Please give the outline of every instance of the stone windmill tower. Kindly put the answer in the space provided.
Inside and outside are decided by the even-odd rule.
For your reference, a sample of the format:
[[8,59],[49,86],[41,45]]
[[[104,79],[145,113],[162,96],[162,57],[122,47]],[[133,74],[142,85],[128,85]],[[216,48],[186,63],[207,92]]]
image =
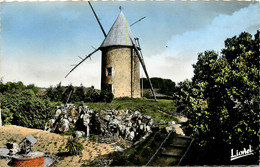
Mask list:
[[94,14],[105,37],[105,38],[100,47],[88,55],[69,72],[66,77],[78,66],[84,61],[97,51],[101,49],[102,55],[101,83],[101,90],[108,89],[112,91],[115,97],[125,97],[140,98],[140,71],[139,64],[141,64],[150,84],[152,93],[156,101],[156,97],[148,74],[145,66],[142,54],[139,43],[138,38],[134,38],[129,25],[120,7],[120,12],[117,18],[111,28],[107,35],[106,34],[89,0],[88,1],[91,8]]

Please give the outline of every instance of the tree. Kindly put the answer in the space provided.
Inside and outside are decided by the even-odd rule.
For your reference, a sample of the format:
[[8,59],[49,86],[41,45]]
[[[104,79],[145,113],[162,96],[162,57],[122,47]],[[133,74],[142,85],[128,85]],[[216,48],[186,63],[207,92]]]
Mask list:
[[[257,163],[259,146],[258,147],[259,128],[259,106],[258,108],[259,99],[259,49],[259,30],[253,39],[249,33],[242,33],[237,37],[230,38],[225,41],[225,46],[220,57],[215,51],[207,51],[199,54],[197,63],[193,65],[194,71],[194,76],[190,85],[182,83],[178,86],[175,96],[178,106],[178,110],[182,110],[186,114],[189,119],[187,126],[192,132],[192,136],[197,139],[197,142],[200,147],[202,158],[206,164],[230,164],[230,152],[231,148],[242,149],[252,145],[255,152],[254,156],[251,156],[251,161],[241,163]],[[185,106],[181,105],[181,102],[184,102]]]
[[98,92],[96,91],[98,90],[95,90],[94,86],[91,86],[87,91],[84,101],[85,99],[85,102],[98,102],[100,100],[100,96]]
[[75,89],[72,85],[71,83],[70,85],[68,85],[65,89],[64,93],[63,93],[61,98],[63,103],[65,104],[67,101],[70,102],[71,102],[71,95],[74,93]]
[[84,89],[85,89],[83,85],[81,83],[80,87],[76,88],[75,92],[72,96],[73,101],[75,102],[84,101],[85,93]]
[[[166,95],[172,96],[174,92],[176,84],[172,80],[168,79],[166,79],[154,77],[155,78],[151,78],[151,82],[153,86],[153,88],[158,89],[159,89],[159,92]],[[141,79],[143,80],[143,87],[145,89],[150,89],[150,85],[148,79],[144,78]],[[142,82],[141,80],[140,82],[141,82]],[[142,83],[140,83],[141,85]]]
[[35,93],[33,94],[37,94],[40,88],[35,86],[34,84],[30,84],[26,86],[26,89],[30,89]]

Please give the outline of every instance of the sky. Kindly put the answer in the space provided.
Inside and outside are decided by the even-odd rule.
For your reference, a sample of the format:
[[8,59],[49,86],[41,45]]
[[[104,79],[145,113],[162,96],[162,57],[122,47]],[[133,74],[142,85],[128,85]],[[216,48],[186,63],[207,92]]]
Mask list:
[[[0,77],[5,82],[11,81],[14,82],[22,81],[25,85],[34,84],[41,87],[55,86],[60,82],[64,85],[71,84],[75,86],[82,84],[87,87],[92,85],[99,89],[101,80],[101,51],[97,52],[76,69],[66,79],[65,76],[74,66],[70,66],[76,64],[82,60],[78,57],[84,57],[100,46],[104,39],[104,36],[87,2],[7,2],[1,3],[0,10],[1,23],[0,46]],[[224,46],[224,41],[245,31],[254,35],[259,28],[259,2],[225,1],[200,1],[194,2],[172,1],[159,2],[147,1],[142,2],[94,1],[92,4],[106,32],[108,32],[120,12],[119,6],[123,7],[123,12],[129,23],[133,23],[141,18],[145,16],[146,18],[132,26],[131,30],[134,36],[139,38],[146,67],[150,77],[158,77],[170,79],[177,83],[192,78],[193,74],[192,64],[196,63],[198,53],[208,50],[214,50],[219,53]],[[141,76],[145,76],[143,70],[140,68]]]

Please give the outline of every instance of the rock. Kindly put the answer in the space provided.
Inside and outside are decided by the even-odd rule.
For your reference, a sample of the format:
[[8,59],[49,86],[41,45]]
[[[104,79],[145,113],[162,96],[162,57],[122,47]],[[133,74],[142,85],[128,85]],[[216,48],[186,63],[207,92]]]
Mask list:
[[62,132],[67,132],[69,129],[69,121],[66,119],[62,119],[59,123],[57,128],[59,132],[64,133]]
[[116,119],[121,121],[122,120],[122,116],[116,116]]
[[88,106],[83,106],[83,110],[87,111],[89,109]]
[[163,121],[158,123],[161,125],[169,124],[165,121]]
[[105,115],[104,119],[105,121],[109,121],[111,116],[109,115]]
[[125,134],[127,138],[130,134],[130,127],[126,127],[125,130]]
[[146,115],[143,116],[143,117],[148,120],[151,120],[152,118],[152,116]]
[[93,109],[89,109],[88,112],[89,114],[93,114],[94,112],[94,110]]
[[114,113],[112,114],[117,116],[119,112],[116,110],[115,110],[112,112]]
[[143,131],[146,132],[147,126],[146,124],[143,124],[144,128],[143,126]]
[[135,111],[133,115],[137,116],[142,114],[138,111]]
[[129,127],[133,126],[131,125],[133,124],[129,121],[125,124]]
[[108,114],[107,112],[108,115],[113,115],[112,110],[108,110]]
[[121,147],[119,146],[114,146],[114,151],[116,151],[123,152],[125,150]]
[[177,116],[177,119],[182,123],[189,121],[188,120],[188,118],[183,116]]
[[126,116],[127,114],[128,116],[129,111],[127,110],[124,111]]
[[118,126],[120,133],[124,135],[125,134],[126,126],[124,125],[120,125],[122,124],[118,125]]
[[144,125],[140,125],[139,128],[139,129],[143,131],[144,129]]
[[121,116],[126,115],[126,112],[123,110],[119,110],[118,112],[118,116]]
[[174,128],[172,126],[170,126],[166,127],[166,129],[167,133],[171,133],[169,132],[174,131]]
[[146,126],[146,132],[152,132],[151,127],[150,126]]
[[64,114],[63,117],[65,119],[69,118],[68,117],[67,114]]
[[118,119],[113,119],[112,122],[111,120],[109,124],[118,125],[120,123]]
[[9,155],[14,155],[18,153],[19,151],[20,153],[20,148],[18,144],[16,143],[7,143],[7,145],[12,145],[12,148],[9,149]]
[[90,122],[90,115],[88,114],[83,114],[82,116],[83,124],[84,126],[88,126]]
[[57,119],[62,112],[60,109],[58,109],[55,114],[55,119]]
[[126,121],[130,121],[132,119],[132,115],[130,115],[125,118]]
[[85,135],[85,132],[83,131],[76,131],[75,134],[76,138],[78,139]]
[[53,132],[54,131],[54,127],[55,119],[50,119],[46,124],[44,130],[48,132]]
[[150,119],[150,121],[148,123],[149,126],[152,126],[154,124],[154,120],[152,119]]
[[85,131],[87,139],[89,136],[90,127],[89,126],[90,120],[90,116],[87,112],[86,114],[82,114],[81,116],[83,123],[84,127],[85,125]]
[[172,126],[176,133],[177,134],[184,136],[185,136],[185,134],[182,129],[180,124],[176,124]]
[[75,129],[75,125],[73,123],[69,123],[69,129]]
[[176,124],[175,121],[172,121],[168,122],[168,125],[175,125]]
[[131,131],[128,136],[128,138],[127,136],[128,140],[133,141],[133,140],[135,136],[135,132],[133,131]]
[[77,120],[75,119],[73,119],[72,122],[74,124],[76,124]]

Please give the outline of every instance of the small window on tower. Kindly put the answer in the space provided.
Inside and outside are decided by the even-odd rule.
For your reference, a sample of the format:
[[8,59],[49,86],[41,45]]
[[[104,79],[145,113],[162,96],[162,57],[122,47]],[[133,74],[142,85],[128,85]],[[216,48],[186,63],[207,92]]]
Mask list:
[[108,67],[107,70],[107,76],[112,76],[112,67]]

